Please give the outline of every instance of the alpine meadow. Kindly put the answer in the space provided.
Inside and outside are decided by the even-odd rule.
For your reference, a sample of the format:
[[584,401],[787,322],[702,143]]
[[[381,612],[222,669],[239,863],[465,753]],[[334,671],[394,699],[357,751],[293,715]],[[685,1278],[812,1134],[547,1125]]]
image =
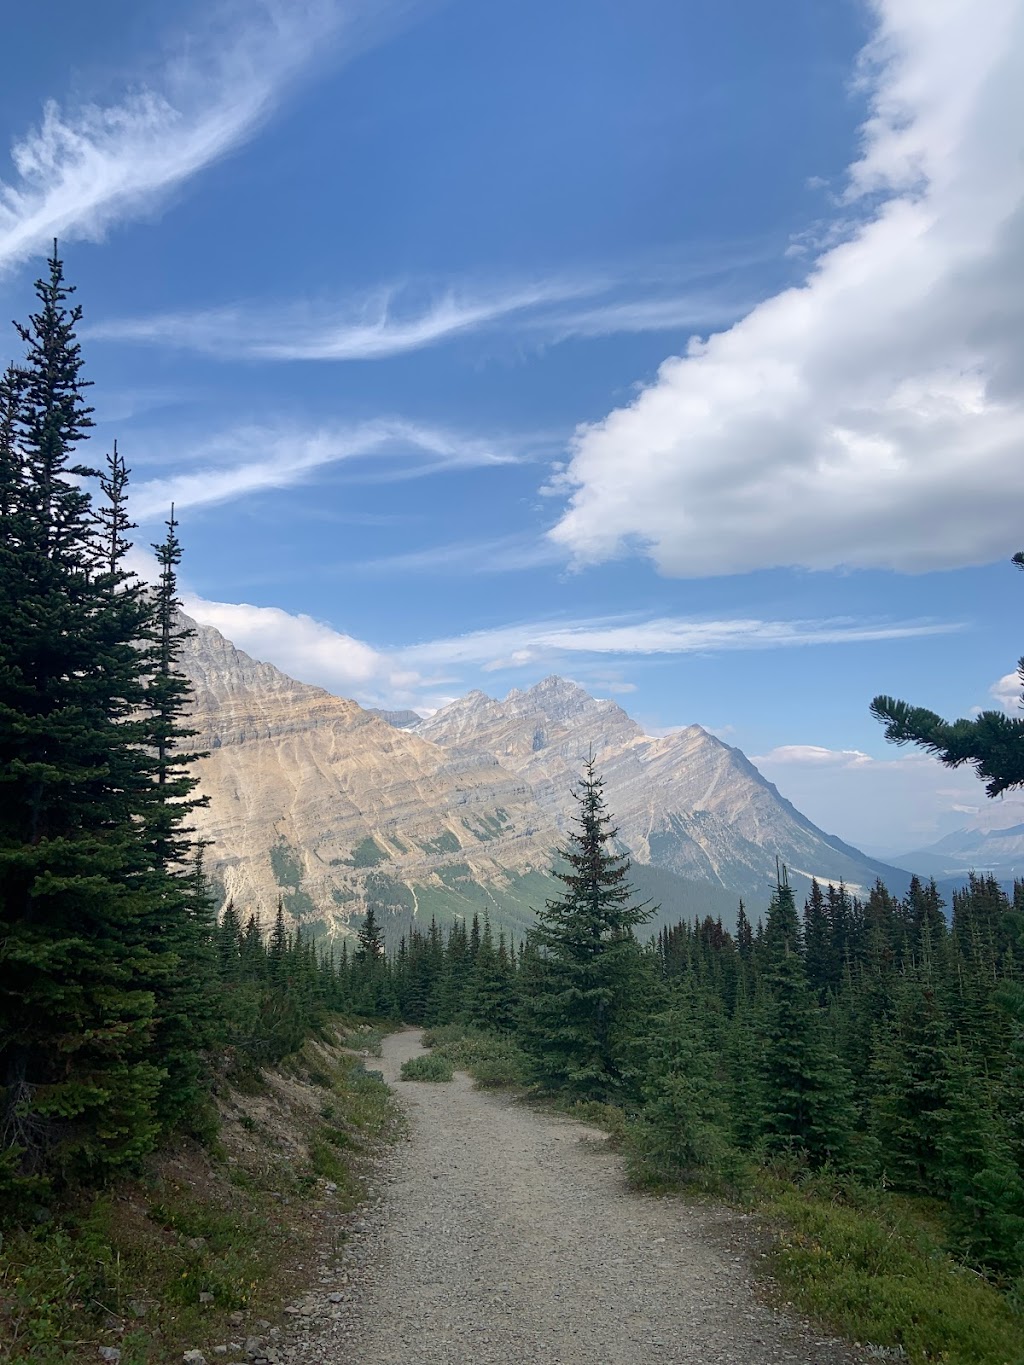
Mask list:
[[1024,1365],[1024,662],[1019,629],[1024,545],[1024,237],[1024,0],[853,0],[712,6],[302,0],[175,6],[59,3],[10,16],[1,107],[11,158],[0,170],[0,298],[13,314],[0,376],[0,1365],[110,1365],[478,1365]]

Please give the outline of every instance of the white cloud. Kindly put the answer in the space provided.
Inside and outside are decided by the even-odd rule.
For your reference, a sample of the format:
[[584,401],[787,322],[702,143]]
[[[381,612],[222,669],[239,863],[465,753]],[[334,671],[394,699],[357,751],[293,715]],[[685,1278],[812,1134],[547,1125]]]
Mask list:
[[1003,676],[994,683],[989,690],[991,696],[1006,713],[1019,719],[1021,708],[1022,681],[1018,672],[1014,671]]
[[[502,668],[548,666],[561,660],[571,661],[573,676],[584,678],[583,685],[598,695],[632,693],[636,685],[623,677],[608,656],[742,649],[896,637],[937,629],[913,625],[876,627],[828,622],[690,621],[674,618],[628,623],[615,619],[520,624],[409,645],[376,646],[303,614],[293,614],[276,607],[208,600],[195,592],[183,591],[185,610],[199,622],[215,627],[240,648],[301,681],[316,684],[369,705],[396,705],[435,708],[451,700],[451,684],[462,685],[458,670],[467,667],[489,672]],[[144,577],[152,578],[153,570],[148,558],[138,553],[132,563]]]
[[552,536],[581,562],[600,561],[640,546],[667,575],[709,575],[777,566],[878,566],[913,571],[991,561],[1018,548],[1020,500],[1024,491],[1024,174],[1019,132],[1024,123],[1024,0],[872,0],[877,32],[859,67],[870,104],[859,155],[849,169],[840,241],[820,247],[804,284],[767,299],[734,326],[664,362],[657,378],[631,405],[578,430],[560,486],[571,500]]
[[765,621],[753,619],[705,620],[665,617],[642,622],[615,617],[563,622],[541,621],[515,624],[409,646],[401,652],[412,663],[480,666],[486,671],[528,666],[565,656],[588,654],[651,655],[727,651],[906,638],[943,633],[957,628],[951,625],[908,623],[867,624],[846,620],[802,621]]
[[623,333],[705,330],[745,313],[750,306],[725,293],[712,292],[619,300],[590,308],[566,311],[537,322],[537,327],[549,330],[553,340],[563,340],[575,337],[600,337]]
[[225,432],[191,453],[195,467],[134,484],[131,499],[132,514],[141,522],[164,519],[172,502],[179,510],[229,501],[256,492],[290,487],[303,481],[312,471],[341,461],[364,457],[405,460],[380,477],[413,477],[442,469],[503,464],[515,461],[515,454],[497,444],[405,421],[384,419],[351,427],[323,427],[311,430],[250,427]]
[[774,765],[808,765],[846,768],[859,767],[876,762],[870,756],[860,750],[835,750],[820,746],[810,745],[784,745],[775,748],[765,755],[751,757],[751,761],[757,764]]
[[343,5],[327,0],[258,0],[254,5],[212,9],[204,23],[149,82],[132,88],[119,103],[62,108],[53,100],[45,104],[40,124],[12,143],[13,178],[0,182],[0,267],[16,264],[50,245],[53,237],[99,239],[112,223],[147,212],[174,188],[249,138],[269,115],[295,78],[343,31],[351,49],[367,40],[360,0]]
[[404,574],[412,572],[453,573],[488,573],[527,570],[565,563],[565,552],[545,539],[515,534],[487,540],[452,542],[362,561],[352,566],[352,571],[372,575]]
[[[362,298],[329,307],[293,304],[269,308],[238,304],[219,308],[110,319],[92,324],[82,333],[90,338],[184,348],[220,359],[307,361],[378,360],[418,350],[464,335],[502,326],[541,344],[627,332],[687,331],[720,324],[746,311],[732,288],[680,293],[672,280],[662,283],[655,295],[648,280],[624,284],[607,276],[566,276],[519,284],[449,287],[423,302],[417,300],[423,290],[392,284]],[[565,302],[575,299],[602,299],[591,306],[565,309]]]
[[292,360],[368,360],[388,357],[423,348],[455,336],[484,328],[497,322],[579,294],[593,292],[593,286],[554,280],[476,296],[447,291],[419,308],[402,307],[401,290],[393,286],[347,306],[330,310],[290,307],[267,311],[238,306],[205,311],[108,320],[91,326],[87,335],[100,339],[133,341],[188,348],[219,357]]
[[347,697],[352,696],[366,705],[409,704],[419,699],[423,678],[375,648],[305,614],[293,615],[279,608],[212,601],[187,592],[182,599],[185,611],[199,623],[214,627],[241,650],[264,662],[270,662],[290,676]]

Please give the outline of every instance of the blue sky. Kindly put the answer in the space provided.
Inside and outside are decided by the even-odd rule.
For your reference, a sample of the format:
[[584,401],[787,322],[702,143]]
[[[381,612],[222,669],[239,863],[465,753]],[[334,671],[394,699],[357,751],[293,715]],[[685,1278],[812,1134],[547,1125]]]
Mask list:
[[476,686],[498,696],[557,671],[618,700],[653,732],[696,721],[741,747],[815,821],[857,843],[894,851],[921,845],[972,818],[985,799],[975,779],[886,746],[867,704],[881,690],[954,714],[1015,702],[1021,586],[1006,560],[1024,544],[1024,364],[1021,250],[1024,0],[778,0],[698,0],[349,3],[339,0],[217,6],[103,0],[24,7],[9,23],[0,101],[0,305],[22,317],[49,240],[57,234],[86,314],[83,338],[103,445],[116,436],[132,467],[141,543],[154,539],[172,498],[181,518],[188,608],[253,654],[367,704],[433,707]]

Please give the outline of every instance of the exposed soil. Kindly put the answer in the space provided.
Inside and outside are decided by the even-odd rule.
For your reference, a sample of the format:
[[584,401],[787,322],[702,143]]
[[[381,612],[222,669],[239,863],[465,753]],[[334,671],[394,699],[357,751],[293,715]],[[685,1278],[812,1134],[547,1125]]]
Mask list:
[[535,1362],[551,1365],[637,1365],[647,1362],[732,1365],[850,1365],[860,1354],[802,1321],[766,1307],[753,1288],[749,1266],[755,1231],[741,1216],[718,1205],[638,1195],[627,1190],[621,1162],[600,1132],[569,1119],[538,1112],[503,1094],[476,1091],[463,1073],[447,1084],[398,1082],[400,1063],[421,1051],[419,1031],[407,1030],[386,1038],[380,1068],[394,1086],[409,1120],[409,1137],[388,1160],[385,1195],[357,1225],[346,1268],[301,1304],[301,1330],[280,1343],[281,1359],[296,1363],[358,1361],[360,1365],[440,1365]]

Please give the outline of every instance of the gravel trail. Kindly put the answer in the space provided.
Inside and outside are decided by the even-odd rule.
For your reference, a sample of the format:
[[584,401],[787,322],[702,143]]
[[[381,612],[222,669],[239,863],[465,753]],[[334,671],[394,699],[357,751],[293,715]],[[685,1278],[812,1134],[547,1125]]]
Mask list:
[[411,1134],[392,1159],[386,1195],[364,1225],[363,1270],[330,1322],[319,1321],[287,1355],[288,1361],[354,1362],[358,1365],[533,1365],[669,1365],[848,1365],[859,1357],[851,1348],[758,1302],[745,1267],[750,1230],[743,1216],[717,1206],[635,1195],[626,1189],[620,1160],[595,1129],[522,1106],[506,1095],[476,1091],[464,1073],[448,1084],[397,1082],[402,1061],[422,1051],[419,1031],[407,1030],[387,1037],[380,1066],[408,1114]]

